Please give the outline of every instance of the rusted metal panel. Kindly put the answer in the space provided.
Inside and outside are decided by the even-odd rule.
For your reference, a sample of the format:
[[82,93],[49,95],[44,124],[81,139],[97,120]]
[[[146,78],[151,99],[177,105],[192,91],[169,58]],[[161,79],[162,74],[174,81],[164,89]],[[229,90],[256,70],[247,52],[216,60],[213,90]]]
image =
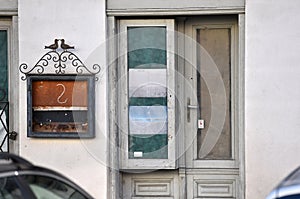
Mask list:
[[41,80],[39,81],[32,81],[32,87],[33,91],[32,93],[33,107],[42,107],[46,109],[52,106],[59,107],[69,107],[73,106],[80,107],[88,107],[88,88],[87,81],[55,81]]
[[33,123],[33,130],[36,132],[55,132],[72,133],[76,132],[87,133],[88,131],[88,123],[83,123],[85,124],[79,123],[68,123],[64,124],[55,122],[57,123],[51,122],[53,123],[41,124]]

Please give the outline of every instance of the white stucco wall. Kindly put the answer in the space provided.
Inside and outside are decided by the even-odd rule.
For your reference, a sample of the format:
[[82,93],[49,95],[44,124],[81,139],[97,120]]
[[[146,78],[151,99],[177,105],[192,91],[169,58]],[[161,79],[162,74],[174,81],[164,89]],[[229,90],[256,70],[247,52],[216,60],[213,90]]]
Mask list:
[[247,0],[246,5],[246,98],[246,132],[246,199],[257,199],[264,198],[268,193],[283,177],[300,164],[300,146],[299,142],[300,138],[300,69],[299,64],[300,42],[300,14],[299,9],[300,5],[300,1],[296,0]]
[[87,140],[77,139],[39,139],[27,137],[27,116],[26,81],[21,81],[20,86],[20,100],[19,127],[20,125],[19,139],[20,143],[19,150],[20,155],[26,157],[35,164],[45,166],[59,171],[73,180],[84,188],[97,199],[105,199],[107,190],[106,185],[107,180],[106,167],[106,136],[107,130],[106,111],[107,107],[106,94],[105,50],[105,0],[53,0],[49,1],[39,0],[21,0],[19,3],[19,56],[20,63],[26,63],[32,67],[46,51],[43,47],[52,43],[55,38],[64,38],[68,44],[75,45],[75,52],[88,67],[95,63],[102,65],[102,71],[96,84],[96,138]]
[[[275,185],[288,173],[300,164],[298,156],[300,152],[300,132],[300,70],[298,58],[300,51],[300,23],[299,0],[247,0],[246,5],[246,82],[245,95],[246,108],[245,117],[246,127],[245,131],[246,145],[246,199],[255,199],[264,198]],[[29,66],[35,64],[42,55],[46,52],[43,47],[53,42],[54,38],[63,38],[70,44],[75,45],[75,53],[90,66],[93,63],[98,63],[104,68],[96,85],[96,138],[88,140],[60,139],[35,139],[27,137],[27,115],[26,82],[20,82],[20,101],[19,128],[20,154],[36,164],[52,168],[66,175],[82,186],[96,198],[106,198],[106,136],[107,132],[106,97],[106,83],[104,42],[105,38],[105,0],[54,0],[50,1],[36,0],[19,0],[19,56],[20,63],[26,62]],[[95,57],[93,52],[97,49]]]

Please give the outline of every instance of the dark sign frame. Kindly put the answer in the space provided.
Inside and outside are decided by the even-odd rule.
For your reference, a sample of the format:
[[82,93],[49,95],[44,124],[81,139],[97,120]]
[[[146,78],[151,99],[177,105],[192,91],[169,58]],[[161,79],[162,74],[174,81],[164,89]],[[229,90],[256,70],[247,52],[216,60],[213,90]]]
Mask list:
[[27,86],[27,98],[28,102],[27,113],[27,119],[28,123],[27,136],[35,138],[95,138],[95,75],[28,75]]

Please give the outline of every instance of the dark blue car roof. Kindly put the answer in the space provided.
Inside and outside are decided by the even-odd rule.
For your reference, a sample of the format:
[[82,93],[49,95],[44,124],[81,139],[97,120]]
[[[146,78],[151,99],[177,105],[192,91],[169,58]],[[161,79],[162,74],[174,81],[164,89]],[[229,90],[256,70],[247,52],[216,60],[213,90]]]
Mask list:
[[6,174],[15,172],[22,173],[29,173],[33,174],[34,173],[38,174],[37,173],[41,174],[41,173],[49,175],[54,176],[57,178],[64,179],[62,180],[66,182],[70,185],[77,188],[81,192],[87,196],[87,197],[92,199],[92,197],[84,190],[66,177],[59,173],[49,169],[42,167],[36,166],[31,163],[25,159],[18,156],[17,155],[3,152],[0,152],[0,175],[2,174]]

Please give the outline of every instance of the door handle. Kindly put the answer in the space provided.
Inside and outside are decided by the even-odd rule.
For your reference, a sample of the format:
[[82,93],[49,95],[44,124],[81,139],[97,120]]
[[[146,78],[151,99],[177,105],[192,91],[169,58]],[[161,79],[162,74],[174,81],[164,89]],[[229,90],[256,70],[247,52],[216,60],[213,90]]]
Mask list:
[[197,109],[199,107],[196,105],[189,105],[188,103],[187,108],[192,109]]
[[191,105],[190,102],[191,101],[190,98],[187,98],[187,122],[189,123],[191,119],[190,116],[190,109],[198,109],[198,106],[196,105]]

